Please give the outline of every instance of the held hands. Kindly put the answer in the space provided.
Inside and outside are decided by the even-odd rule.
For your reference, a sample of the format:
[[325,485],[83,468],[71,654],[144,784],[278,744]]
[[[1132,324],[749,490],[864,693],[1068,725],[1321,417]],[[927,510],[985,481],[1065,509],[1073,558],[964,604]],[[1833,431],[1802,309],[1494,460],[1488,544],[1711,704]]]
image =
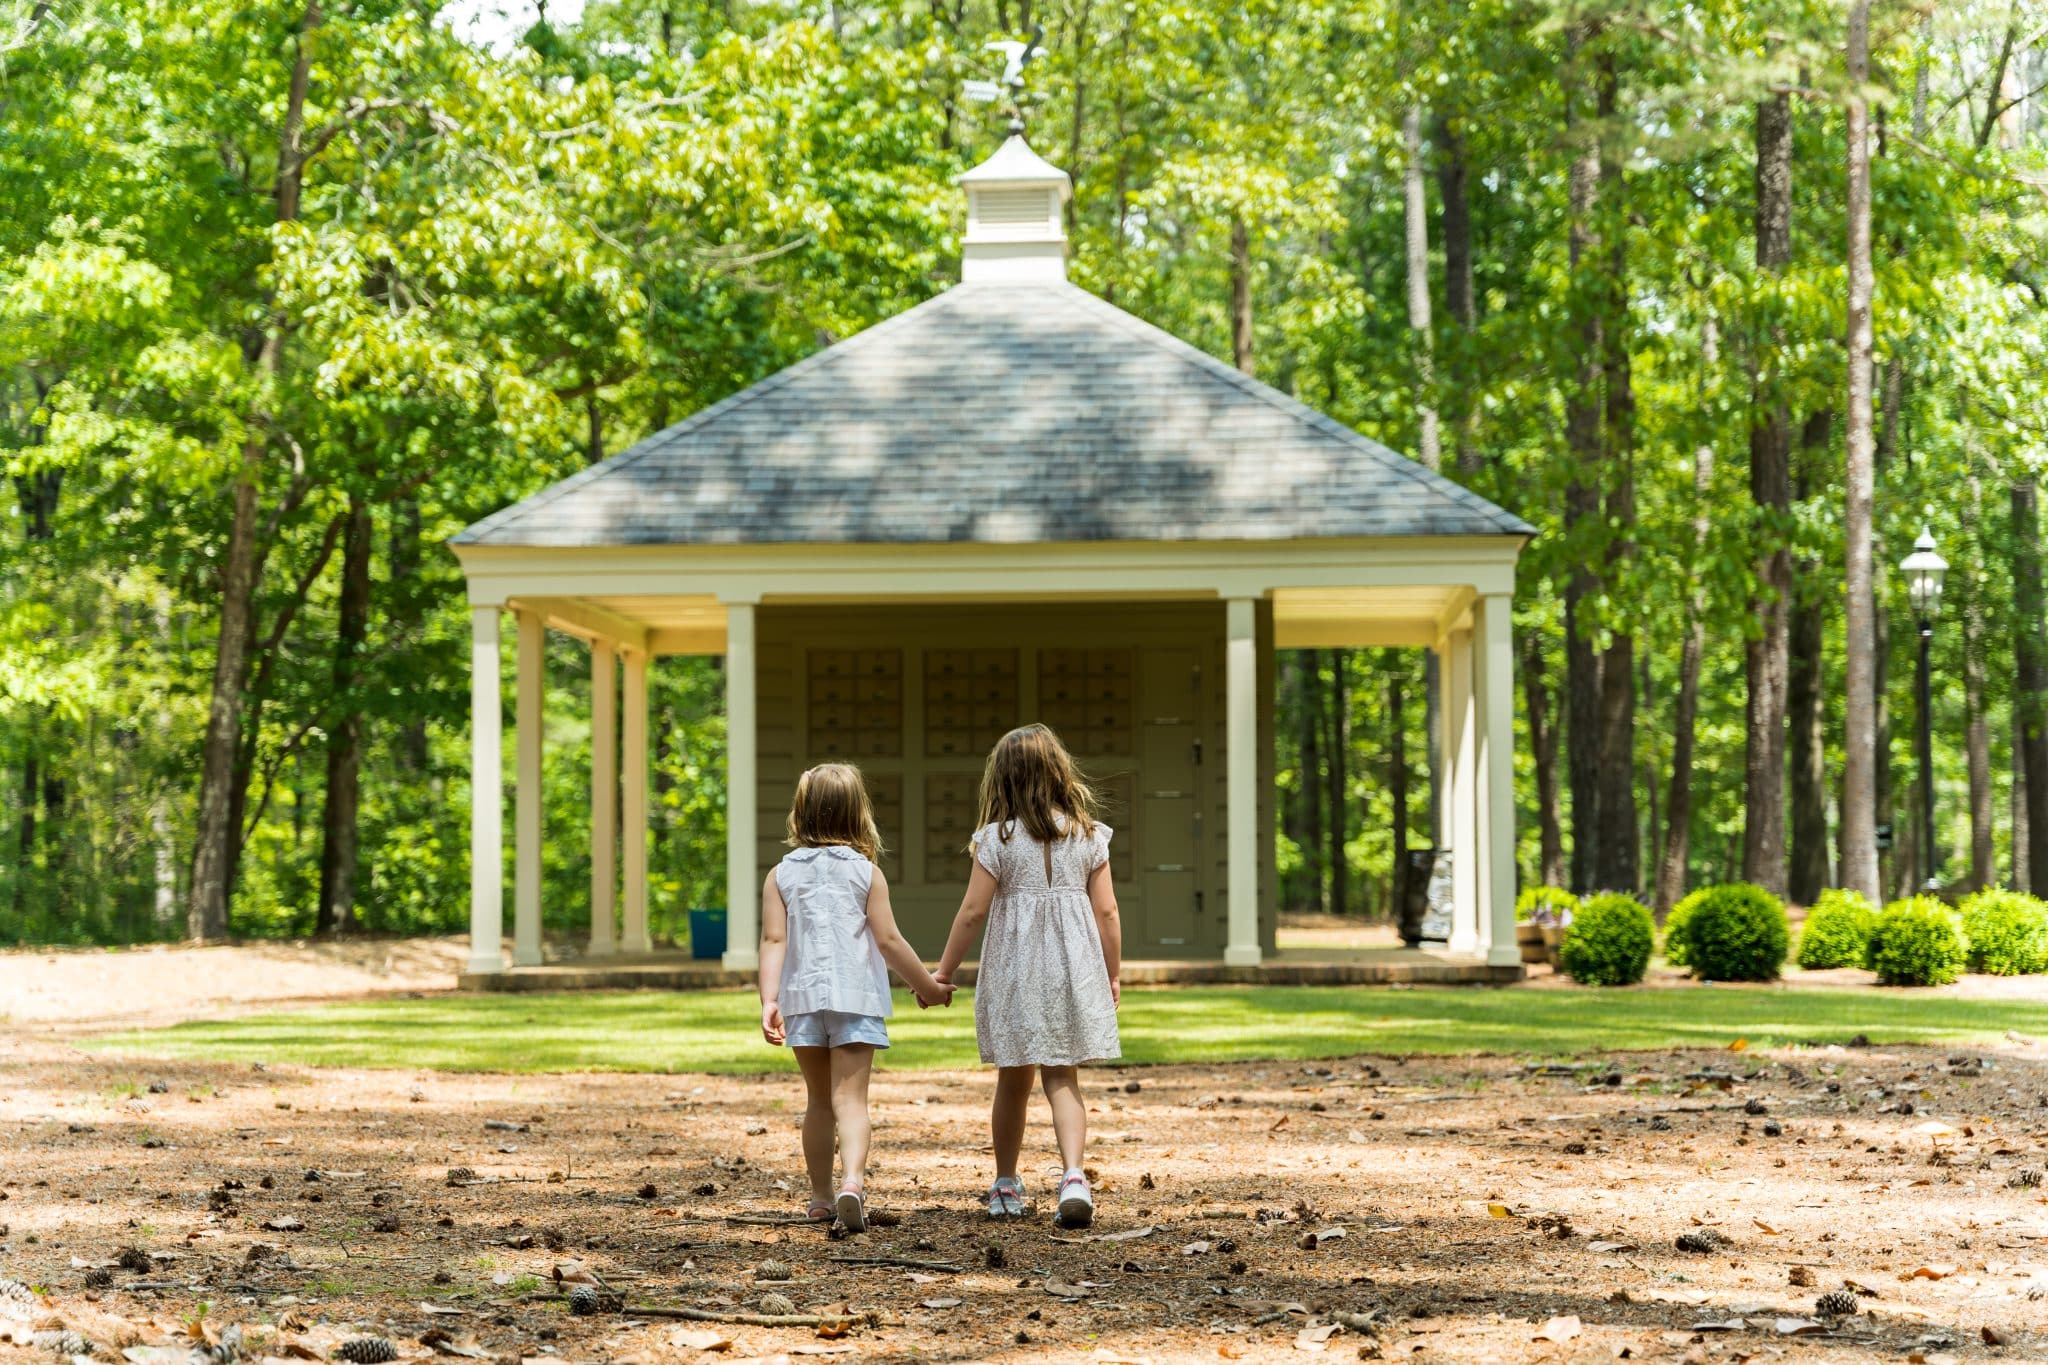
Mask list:
[[912,988],[921,1008],[938,1006],[949,1006],[957,987],[950,981],[945,973],[938,973],[931,976],[929,989],[921,986]]
[[763,1002],[761,1022],[762,1034],[768,1043],[778,1047],[783,1045],[786,1037],[786,1027],[777,1001]]

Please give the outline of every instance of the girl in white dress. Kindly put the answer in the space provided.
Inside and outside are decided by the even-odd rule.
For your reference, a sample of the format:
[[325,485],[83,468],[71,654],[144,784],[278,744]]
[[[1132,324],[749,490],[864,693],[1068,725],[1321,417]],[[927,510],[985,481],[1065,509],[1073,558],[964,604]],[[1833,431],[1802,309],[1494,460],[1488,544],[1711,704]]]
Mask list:
[[1018,1163],[1034,1074],[1047,1096],[1064,1171],[1056,1199],[1059,1224],[1084,1227],[1093,1220],[1093,1201],[1083,1166],[1087,1116],[1077,1077],[1080,1063],[1120,1056],[1116,1014],[1120,998],[1121,927],[1108,864],[1109,827],[1092,818],[1095,800],[1059,739],[1043,724],[1011,730],[992,750],[981,782],[979,826],[970,845],[975,865],[935,978],[947,986],[986,924],[975,988],[975,1015],[981,1059],[999,1068],[991,1118],[996,1173],[986,1207],[993,1218],[1019,1217],[1025,1212]]
[[[801,774],[787,823],[789,852],[768,876],[763,888],[759,961],[763,1035],[770,1044],[791,1046],[808,1091],[801,1141],[812,1194],[807,1216],[820,1222],[838,1218],[849,1231],[865,1231],[864,1180],[870,1140],[868,1085],[875,1050],[889,1046],[885,1020],[892,1012],[887,968],[892,967],[913,990],[921,1008],[950,1003],[953,989],[935,981],[895,926],[886,879],[876,864],[882,845],[861,775],[850,765],[827,763]],[[845,1171],[835,1199],[832,1184],[835,1134]]]

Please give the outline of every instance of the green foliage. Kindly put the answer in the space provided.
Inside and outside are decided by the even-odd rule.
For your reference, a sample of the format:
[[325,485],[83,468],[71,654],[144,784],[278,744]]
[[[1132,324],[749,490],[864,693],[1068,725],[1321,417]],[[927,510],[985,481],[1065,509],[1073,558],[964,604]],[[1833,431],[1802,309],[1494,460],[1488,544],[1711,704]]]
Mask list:
[[1866,949],[1866,965],[1877,973],[1880,983],[1887,985],[1922,986],[1948,984],[1959,978],[1967,962],[1967,947],[1954,911],[1931,896],[1915,896],[1890,903],[1879,916]]
[[1693,975],[1706,981],[1765,981],[1775,979],[1781,972],[1791,941],[1784,903],[1764,889],[1744,882],[1705,888],[1687,899],[1693,903],[1684,921],[1684,955]]
[[1671,966],[1690,967],[1690,921],[1702,898],[1710,888],[1702,888],[1680,899],[1666,914],[1663,927],[1664,938],[1663,955]]
[[1575,980],[1588,985],[1627,985],[1642,981],[1654,947],[1655,927],[1650,911],[1633,897],[1619,893],[1604,893],[1585,899],[1576,910],[1572,923],[1566,930],[1559,948],[1559,967]]
[[1823,892],[1806,916],[1798,941],[1797,961],[1801,968],[1812,970],[1865,965],[1869,941],[1877,923],[1876,912],[1861,894],[1848,889],[1832,888]]
[[1518,922],[1531,920],[1539,909],[1548,909],[1555,920],[1561,920],[1564,915],[1575,911],[1580,902],[1580,898],[1561,888],[1547,885],[1534,885],[1525,888],[1516,898],[1515,915]]
[[2000,889],[1984,889],[1966,898],[1960,905],[1961,928],[1968,946],[1970,970],[1997,975],[2023,975],[2048,971],[2048,903],[2025,893]]

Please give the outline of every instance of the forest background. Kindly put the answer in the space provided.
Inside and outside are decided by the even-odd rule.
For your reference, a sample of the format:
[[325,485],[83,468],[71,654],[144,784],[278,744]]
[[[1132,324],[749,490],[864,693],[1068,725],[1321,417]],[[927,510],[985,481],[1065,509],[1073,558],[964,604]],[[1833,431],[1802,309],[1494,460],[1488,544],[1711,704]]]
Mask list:
[[[435,0],[5,0],[0,9],[0,441],[12,496],[0,529],[0,943],[456,929],[467,921],[467,625],[450,533],[956,279],[962,199],[949,180],[998,145],[1004,116],[961,95],[1002,68],[985,44],[1043,31],[1027,108],[1033,145],[1074,177],[1071,275],[1080,283],[1536,522],[1516,598],[1521,879],[1672,900],[1688,885],[1745,877],[1809,902],[1880,825],[1898,831],[1878,870],[1884,887],[2048,882],[2048,683],[2036,486],[2048,434],[2048,16],[2019,0],[1507,0],[1329,5],[1309,0],[950,0],[809,4],[603,0],[489,46],[451,28]],[[1279,715],[1283,902],[1292,908],[1385,913],[1403,848],[1429,845],[1430,679],[1420,651],[1318,651],[1283,655]],[[653,670],[655,932],[667,937],[723,887],[722,699],[717,660],[661,659]],[[1935,844],[1916,835],[1914,619],[1895,565],[1925,524],[1953,566],[1932,637]],[[546,818],[555,831],[582,828],[590,757],[581,654],[557,640],[549,678]],[[549,840],[543,901],[551,926],[581,924],[590,895],[583,838]],[[1874,329],[1852,327],[1865,267]]]

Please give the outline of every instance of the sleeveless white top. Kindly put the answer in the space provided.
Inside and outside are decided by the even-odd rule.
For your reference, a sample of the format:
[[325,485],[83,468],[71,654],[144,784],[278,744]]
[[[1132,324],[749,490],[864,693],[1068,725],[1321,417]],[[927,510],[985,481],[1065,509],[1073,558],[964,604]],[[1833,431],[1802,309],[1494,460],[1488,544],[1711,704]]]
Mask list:
[[846,846],[800,847],[783,856],[774,874],[787,910],[786,949],[779,990],[779,1006],[784,1016],[823,1011],[886,1017],[892,1013],[887,967],[868,925],[866,903],[875,867],[859,852]]

